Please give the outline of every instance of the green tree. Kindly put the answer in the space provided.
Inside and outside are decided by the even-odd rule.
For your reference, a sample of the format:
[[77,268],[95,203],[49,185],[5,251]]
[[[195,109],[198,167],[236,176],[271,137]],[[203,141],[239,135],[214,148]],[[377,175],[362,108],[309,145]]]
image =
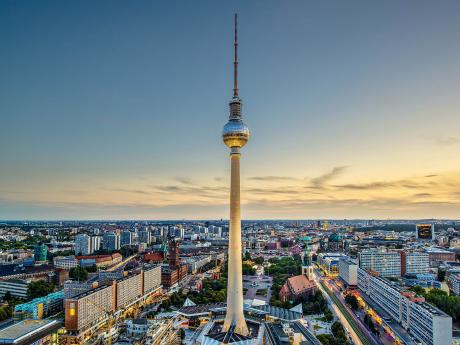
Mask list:
[[439,269],[437,275],[437,280],[441,282],[443,282],[445,279],[446,274],[446,270],[442,269]]
[[348,294],[345,298],[345,302],[350,305],[350,306],[353,310],[357,310],[359,308],[359,304],[357,299],[354,295]]
[[71,268],[69,273],[69,277],[75,280],[82,281],[86,281],[88,278],[88,273],[85,268],[84,268],[80,266],[76,266],[78,267]]
[[338,338],[346,340],[347,339],[345,331],[342,325],[339,321],[335,321],[331,326],[331,331],[335,338]]
[[257,265],[262,265],[264,262],[264,258],[260,256],[260,257],[255,258],[254,261]]
[[245,253],[244,260],[251,260],[251,255],[249,251],[248,251]]
[[89,273],[93,273],[97,272],[97,267],[96,265],[92,265],[92,266],[85,267],[85,270]]
[[29,299],[32,299],[45,296],[54,291],[54,285],[43,280],[40,280],[36,281],[32,281],[28,286],[27,295]]
[[242,267],[242,271],[243,275],[254,275],[255,273],[255,269],[249,264],[243,264]]

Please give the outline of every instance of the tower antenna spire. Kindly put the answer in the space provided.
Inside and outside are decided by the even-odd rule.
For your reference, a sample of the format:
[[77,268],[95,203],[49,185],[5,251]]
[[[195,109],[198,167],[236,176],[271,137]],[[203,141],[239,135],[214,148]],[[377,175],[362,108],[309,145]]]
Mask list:
[[233,95],[234,97],[238,97],[238,39],[237,35],[238,21],[238,15],[239,14],[235,13],[234,20],[235,31],[234,32],[234,82]]

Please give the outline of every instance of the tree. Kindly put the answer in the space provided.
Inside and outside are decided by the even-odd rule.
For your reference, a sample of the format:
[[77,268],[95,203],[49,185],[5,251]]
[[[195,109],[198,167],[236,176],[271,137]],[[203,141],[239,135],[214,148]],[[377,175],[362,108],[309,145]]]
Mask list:
[[80,266],[76,266],[78,267],[71,268],[69,273],[69,277],[75,280],[82,281],[86,281],[88,278],[88,273],[85,268],[84,268]]
[[92,266],[85,267],[85,269],[88,273],[92,273],[97,272],[97,267],[96,265],[92,265]]
[[242,271],[243,275],[253,275],[255,274],[255,270],[251,265],[247,264],[243,264],[242,267]]
[[32,299],[45,296],[53,292],[54,290],[54,285],[43,280],[39,280],[37,281],[33,281],[28,285],[28,289],[27,294],[29,299]]
[[332,312],[328,309],[324,312],[324,318],[326,322],[331,322],[333,320],[333,316]]
[[244,259],[247,260],[251,260],[251,255],[249,251],[248,250],[245,254]]
[[348,294],[345,298],[345,302],[350,305],[350,306],[353,310],[357,310],[359,308],[359,304],[357,299],[354,295]]
[[418,295],[423,296],[425,295],[425,290],[421,286],[415,285],[416,286],[412,286],[409,290],[414,292]]
[[254,259],[254,263],[256,263],[258,265],[262,265],[264,262],[264,258],[262,257],[258,257]]
[[342,325],[339,321],[335,321],[331,326],[331,331],[334,336],[334,337],[344,339],[346,340],[346,334],[344,329]]
[[443,282],[445,279],[446,274],[446,270],[442,269],[439,269],[437,275],[437,280],[441,282]]

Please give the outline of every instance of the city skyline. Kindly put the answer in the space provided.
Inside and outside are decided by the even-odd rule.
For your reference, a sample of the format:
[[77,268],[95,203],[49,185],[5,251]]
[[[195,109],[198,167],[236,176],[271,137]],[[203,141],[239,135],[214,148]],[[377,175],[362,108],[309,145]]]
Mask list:
[[67,9],[56,2],[4,2],[0,3],[0,36],[4,45],[0,70],[4,77],[0,81],[2,127],[0,131],[0,219],[216,219],[228,217],[229,171],[227,158],[218,134],[226,119],[226,105],[231,76],[231,15],[236,9],[242,18],[241,87],[247,124],[256,130],[242,160],[242,219],[387,218],[458,218],[460,207],[460,164],[456,159],[460,145],[459,99],[460,79],[458,34],[460,25],[456,17],[460,4],[452,1],[441,7],[422,1],[415,7],[408,4],[370,4],[365,2],[318,4],[299,2],[293,7],[279,2],[219,4],[208,2],[178,6],[142,1],[127,7],[119,3],[75,4]]

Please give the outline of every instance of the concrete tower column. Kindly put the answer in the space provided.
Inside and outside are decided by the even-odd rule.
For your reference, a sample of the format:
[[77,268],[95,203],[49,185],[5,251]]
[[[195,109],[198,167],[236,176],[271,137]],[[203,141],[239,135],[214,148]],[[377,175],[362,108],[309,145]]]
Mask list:
[[228,330],[231,326],[235,326],[235,332],[244,335],[248,335],[248,330],[243,312],[243,295],[242,272],[242,252],[241,229],[240,196],[240,154],[239,149],[233,148],[231,154],[231,175],[230,198],[230,225],[229,238],[228,261],[228,279],[227,302],[227,311],[223,329]]

